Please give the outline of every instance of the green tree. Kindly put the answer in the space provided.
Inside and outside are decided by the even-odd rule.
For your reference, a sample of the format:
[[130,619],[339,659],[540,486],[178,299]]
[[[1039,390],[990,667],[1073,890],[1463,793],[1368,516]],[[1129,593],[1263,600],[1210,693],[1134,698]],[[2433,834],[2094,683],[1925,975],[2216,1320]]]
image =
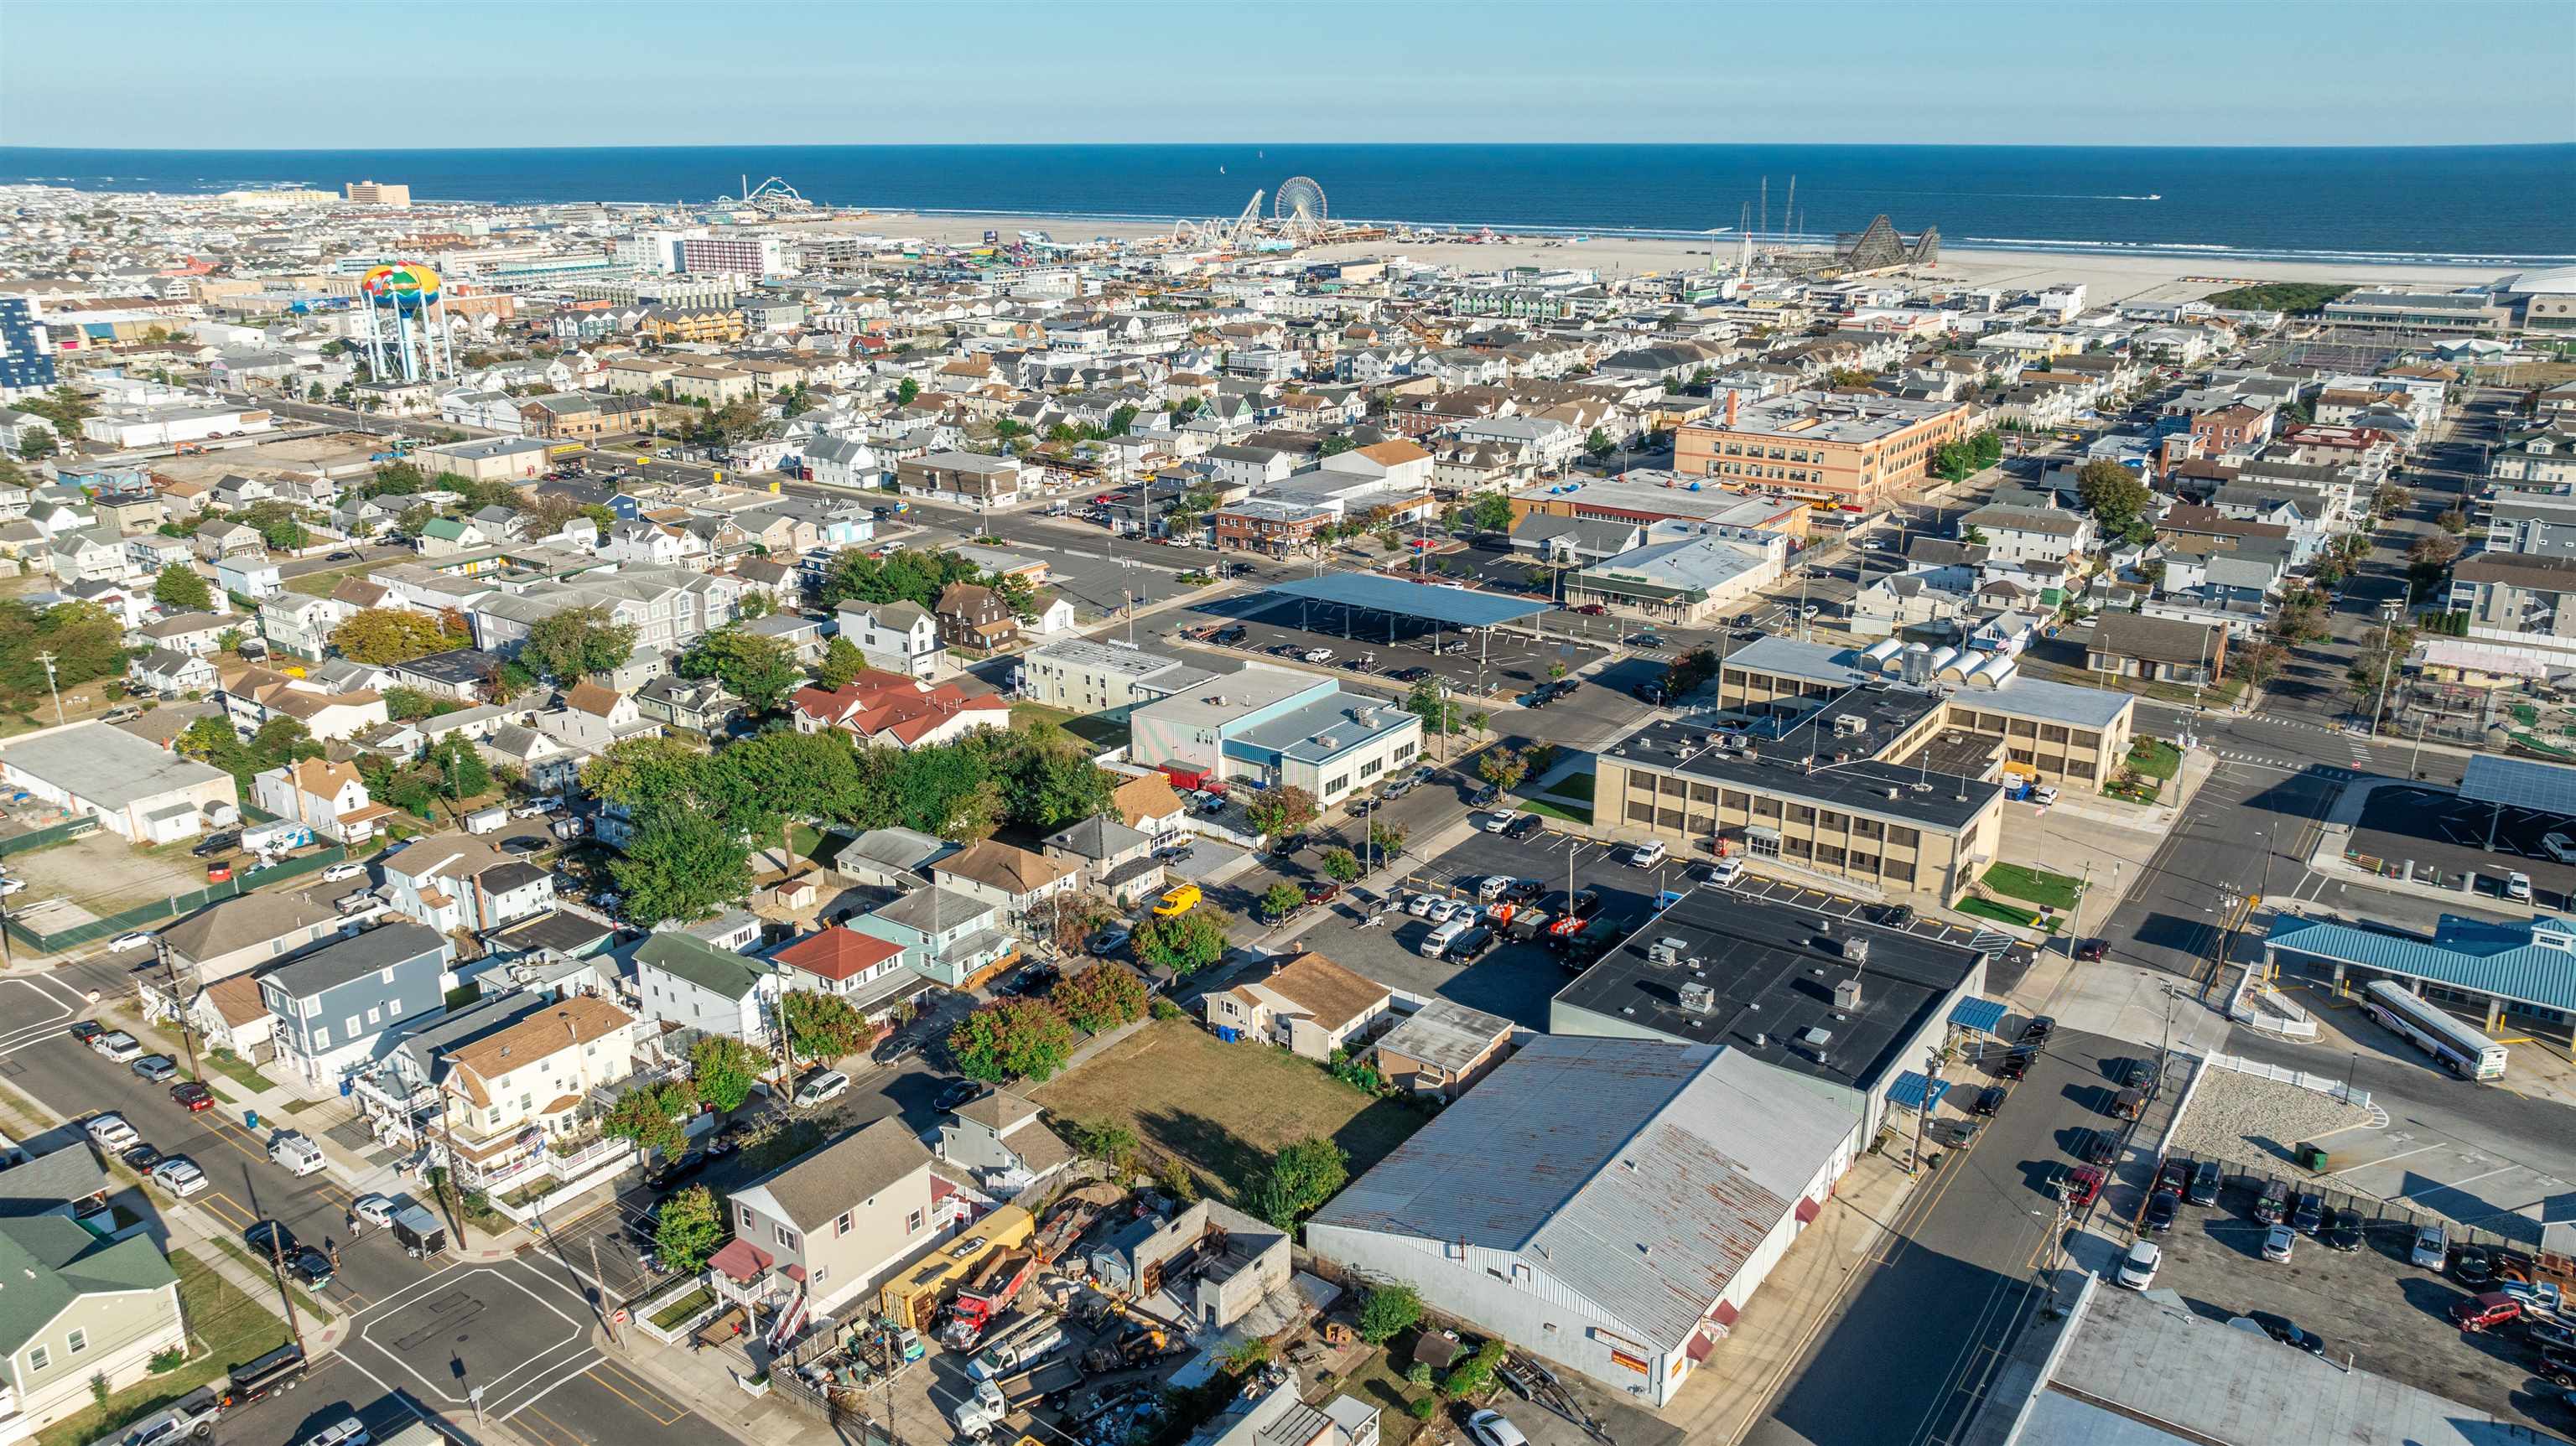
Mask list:
[[1348,1155],[1328,1137],[1310,1136],[1289,1143],[1276,1154],[1265,1172],[1254,1183],[1249,1195],[1255,1210],[1277,1229],[1290,1229],[1338,1192],[1348,1179]]
[[2152,494],[2135,470],[2105,458],[2085,463],[2076,473],[2079,502],[2109,532],[2118,533],[2139,519],[2152,501]]
[[705,634],[679,656],[674,665],[679,675],[691,678],[714,677],[756,714],[774,712],[805,678],[790,649],[777,639],[729,625]]
[[899,381],[896,391],[896,399],[899,405],[909,406],[920,394],[921,389],[916,379],[905,377]]
[[774,1063],[769,1053],[732,1036],[709,1033],[701,1036],[689,1047],[692,1080],[699,1098],[719,1111],[733,1111],[747,1100],[754,1086]]
[[1617,450],[1617,445],[1603,429],[1596,427],[1589,434],[1584,444],[1584,451],[1597,462],[1605,460]]
[[1503,493],[1490,491],[1479,494],[1464,512],[1465,520],[1481,530],[1492,532],[1506,532],[1514,525],[1509,498]]
[[440,776],[442,790],[450,800],[460,801],[481,795],[492,787],[490,768],[473,743],[462,736],[452,734],[430,749],[423,761]]
[[1227,948],[1226,931],[1234,920],[1212,906],[1203,904],[1186,913],[1172,916],[1149,915],[1135,927],[1131,942],[1139,958],[1169,970],[1178,979],[1219,962]]
[[309,545],[311,539],[296,507],[283,501],[265,500],[249,505],[233,519],[258,531],[264,544],[272,550],[293,551]]
[[999,780],[1009,822],[1049,834],[1074,822],[1110,812],[1116,780],[1056,729],[1055,740],[1021,739]]
[[634,625],[614,623],[605,609],[597,607],[577,607],[557,612],[532,625],[517,654],[517,660],[539,678],[548,679],[567,687],[594,674],[610,671],[625,663],[634,649],[639,630]]
[[685,1145],[685,1122],[695,1111],[698,1096],[687,1081],[666,1081],[635,1085],[621,1093],[600,1125],[606,1135],[630,1140],[649,1153],[676,1155]]
[[1324,437],[1318,445],[1317,452],[1320,457],[1330,457],[1353,450],[1357,444],[1352,437],[1344,433],[1333,433]]
[[19,445],[19,457],[29,461],[36,461],[55,456],[60,452],[60,443],[54,433],[46,430],[30,428]]
[[397,664],[462,646],[462,641],[444,632],[435,617],[405,608],[371,608],[358,611],[340,623],[330,634],[329,645],[351,661],[377,666]]
[[0,600],[0,692],[30,703],[50,697],[48,673],[40,655],[53,654],[52,685],[67,690],[104,677],[123,677],[130,653],[124,644],[124,625],[94,603],[67,602],[39,611],[19,599]]
[[624,857],[612,863],[611,870],[625,896],[626,914],[647,926],[669,920],[702,921],[750,894],[749,846],[727,822],[682,808],[652,809],[630,840]]
[[1042,1082],[1063,1068],[1076,1044],[1072,1027],[1065,1015],[1043,999],[1007,998],[988,1003],[959,1022],[948,1035],[947,1046],[961,1073],[972,1079],[998,1084],[1021,1077]]
[[1506,791],[1517,787],[1528,774],[1528,756],[1519,750],[1497,746],[1486,751],[1478,760],[1478,773],[1488,782]]
[[1071,1024],[1087,1033],[1100,1033],[1143,1018],[1150,998],[1143,980],[1133,970],[1116,963],[1102,962],[1093,964],[1061,981],[1048,996]]
[[725,1218],[708,1186],[691,1185],[674,1192],[662,1201],[654,1239],[655,1259],[663,1270],[683,1276],[698,1273],[727,1236]]
[[152,593],[155,602],[175,613],[212,611],[215,605],[213,589],[204,578],[185,563],[174,563],[162,569],[155,582]]
[[1291,882],[1281,881],[1270,886],[1262,896],[1261,909],[1264,917],[1273,921],[1284,920],[1298,911],[1304,904],[1304,892]]
[[853,1054],[866,1043],[870,1030],[865,1018],[842,996],[809,990],[789,990],[781,994],[780,1010],[793,1056],[804,1060],[830,1062]]
[[868,664],[859,649],[846,638],[836,636],[829,641],[822,656],[814,666],[812,675],[816,686],[835,691],[847,685],[858,673],[866,670]]
[[1349,849],[1334,847],[1324,851],[1320,858],[1320,865],[1327,875],[1340,882],[1348,884],[1360,878],[1363,872],[1356,856]]
[[1108,419],[1107,434],[1112,437],[1128,435],[1140,410],[1135,405],[1123,404],[1113,410]]
[[790,729],[772,729],[726,748],[699,770],[706,796],[738,822],[783,816],[836,821],[853,816],[861,806],[860,794],[866,785],[848,735],[836,732],[800,733]]
[[1246,808],[1247,817],[1260,834],[1274,838],[1289,836],[1309,826],[1319,817],[1319,808],[1312,793],[1296,785],[1283,785],[1263,791]]
[[415,688],[396,686],[385,690],[382,696],[386,704],[389,718],[399,721],[416,721],[455,711],[462,706],[450,699],[437,697]]
[[1423,1313],[1421,1299],[1413,1287],[1399,1283],[1385,1283],[1371,1286],[1360,1307],[1357,1324],[1358,1333],[1364,1342],[1382,1346],[1420,1321]]
[[1422,719],[1425,732],[1436,735],[1461,732],[1458,704],[1443,696],[1440,680],[1433,678],[1425,678],[1413,684],[1402,706]]
[[1113,1180],[1122,1180],[1132,1171],[1139,1148],[1139,1141],[1133,1130],[1112,1120],[1075,1120],[1068,1125],[1067,1142],[1079,1156],[1099,1161],[1107,1167]]
[[612,744],[583,765],[582,781],[596,796],[640,813],[658,806],[693,808],[701,806],[701,770],[708,765],[708,757],[678,737],[649,736],[626,739]]

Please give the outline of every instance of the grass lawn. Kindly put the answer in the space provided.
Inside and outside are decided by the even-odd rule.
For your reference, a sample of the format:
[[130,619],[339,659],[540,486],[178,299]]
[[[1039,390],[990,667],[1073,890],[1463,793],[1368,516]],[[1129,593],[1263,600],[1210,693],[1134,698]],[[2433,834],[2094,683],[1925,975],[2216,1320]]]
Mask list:
[[1547,795],[1559,798],[1580,800],[1586,803],[1592,802],[1595,796],[1596,776],[1591,773],[1577,773],[1567,775],[1541,790]]
[[184,1250],[169,1256],[178,1279],[181,1308],[190,1331],[191,1356],[175,1370],[148,1377],[110,1396],[103,1410],[93,1404],[36,1434],[37,1446],[79,1446],[135,1419],[161,1409],[194,1389],[208,1384],[233,1365],[243,1364],[287,1342],[287,1328],[275,1315],[227,1281],[202,1260]]
[[1254,1043],[1225,1043],[1189,1021],[1161,1019],[1035,1093],[1036,1102],[1066,1120],[1111,1120],[1133,1129],[1141,1142],[1190,1166],[1211,1194],[1236,1202],[1276,1149],[1303,1136],[1329,1136],[1347,1152],[1353,1179],[1385,1156],[1423,1124],[1426,1117],[1398,1100],[1373,1098],[1282,1049]]
[[1592,822],[1592,811],[1589,807],[1578,809],[1557,805],[1539,797],[1531,796],[1518,799],[1516,807],[1521,811],[1588,825]]
[[[263,1278],[270,1278],[274,1275],[272,1263],[255,1255],[245,1246],[226,1236],[210,1237],[216,1245],[228,1252],[241,1264]],[[303,1289],[290,1281],[287,1286],[288,1293],[299,1311],[326,1325],[335,1317],[322,1307]]]
[[712,1302],[714,1298],[711,1291],[702,1286],[654,1313],[650,1319],[655,1326],[666,1331],[672,1330]]
[[1409,1401],[1434,1394],[1430,1390],[1409,1385],[1393,1365],[1397,1343],[1405,1343],[1408,1349],[1414,1333],[1408,1331],[1386,1346],[1371,1352],[1350,1376],[1335,1384],[1337,1391],[1373,1405],[1379,1409],[1381,1440],[1405,1441],[1417,1424],[1408,1412]]
[[789,849],[799,858],[810,859],[821,845],[824,837],[820,831],[807,824],[796,823],[788,825],[787,840]]
[[303,595],[314,597],[328,597],[343,579],[364,574],[377,564],[363,562],[349,566],[303,574],[283,580],[285,589]]
[[26,1097],[0,1085],[0,1128],[0,1133],[5,1133],[15,1140],[29,1140],[53,1127],[49,1117]]
[[1042,723],[1049,723],[1059,726],[1069,725],[1078,715],[1071,711],[1032,702],[1014,702],[1008,706],[1012,724],[1016,728]]
[[2000,893],[2035,904],[2070,910],[2074,907],[2081,887],[2080,879],[2022,865],[1999,863],[1990,867],[1982,878],[1986,886]]
[[[276,1087],[275,1083],[248,1061],[230,1053],[218,1053],[210,1049],[201,1049],[196,1058],[202,1072],[219,1074],[253,1092],[262,1092]],[[184,1061],[186,1054],[186,1034],[169,1021],[162,1021],[154,1026],[157,1032],[168,1038],[179,1051],[179,1058]]]
[[1971,897],[1960,902],[1956,907],[1958,912],[1974,916],[1989,918],[2021,927],[2038,927],[2047,932],[2055,933],[2060,921],[2052,920],[2043,923],[2036,911],[2024,909],[1997,901]]
[[2173,779],[2178,773],[2182,762],[2182,753],[2174,745],[2158,739],[2143,739],[2135,742],[2125,761],[2126,765],[2144,777],[2161,781]]

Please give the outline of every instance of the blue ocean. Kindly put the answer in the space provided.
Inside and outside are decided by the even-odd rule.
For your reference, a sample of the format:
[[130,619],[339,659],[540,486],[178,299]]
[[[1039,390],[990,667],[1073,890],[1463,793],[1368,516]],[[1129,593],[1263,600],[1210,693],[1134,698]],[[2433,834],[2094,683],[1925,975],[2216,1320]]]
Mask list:
[[0,147],[0,181],[43,181],[89,189],[202,192],[281,182],[327,187],[366,178],[409,183],[415,199],[493,202],[705,202],[777,175],[811,199],[834,206],[1102,219],[1232,218],[1252,196],[1298,174],[1317,181],[1335,217],[1576,234],[1689,235],[1748,224],[1771,231],[1821,236],[1858,230],[1882,212],[1908,232],[1933,225],[1948,246],[2140,253],[2224,258],[2522,264],[2576,261],[2576,145],[2397,148],[2194,148],[1650,145],[827,146],[333,151],[122,151]]

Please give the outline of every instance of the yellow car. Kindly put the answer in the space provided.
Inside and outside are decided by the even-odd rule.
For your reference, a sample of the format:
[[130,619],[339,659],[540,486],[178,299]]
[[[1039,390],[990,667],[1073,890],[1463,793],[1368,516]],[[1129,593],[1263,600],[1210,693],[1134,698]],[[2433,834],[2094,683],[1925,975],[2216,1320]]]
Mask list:
[[1165,892],[1154,905],[1152,912],[1157,915],[1169,917],[1184,914],[1194,907],[1202,898],[1201,889],[1196,884],[1183,883]]

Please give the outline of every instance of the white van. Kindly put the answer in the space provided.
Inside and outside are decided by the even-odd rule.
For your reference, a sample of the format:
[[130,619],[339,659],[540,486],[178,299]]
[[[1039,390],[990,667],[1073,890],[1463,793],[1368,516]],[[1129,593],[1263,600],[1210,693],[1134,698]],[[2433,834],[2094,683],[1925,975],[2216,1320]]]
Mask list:
[[1434,928],[1420,943],[1418,950],[1424,957],[1437,958],[1458,938],[1474,925],[1473,912],[1467,916],[1455,918]]
[[322,1171],[326,1164],[324,1154],[315,1142],[301,1134],[281,1134],[270,1142],[268,1152],[272,1161],[288,1169],[291,1174],[299,1177]]

